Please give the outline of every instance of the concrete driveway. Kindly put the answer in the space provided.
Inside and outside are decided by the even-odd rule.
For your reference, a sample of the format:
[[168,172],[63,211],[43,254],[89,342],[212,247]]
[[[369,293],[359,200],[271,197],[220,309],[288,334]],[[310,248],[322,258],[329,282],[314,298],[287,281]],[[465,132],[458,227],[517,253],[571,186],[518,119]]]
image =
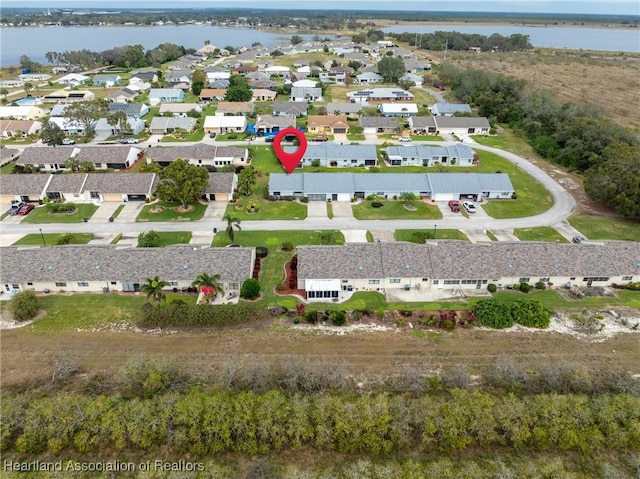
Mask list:
[[220,219],[224,216],[227,206],[227,201],[211,201],[207,206],[203,219]]
[[499,241],[507,242],[520,241],[518,237],[514,234],[513,230],[505,229],[491,229],[491,232],[496,238]]
[[491,242],[491,238],[488,237],[485,229],[465,229],[467,228],[459,230],[463,233],[468,237],[469,241],[473,243],[484,242]]
[[350,141],[348,140],[347,135],[348,134],[334,134],[334,141],[335,143],[344,144],[349,144]]
[[341,201],[333,201],[332,204],[334,219],[354,219],[351,205],[351,202]]
[[367,230],[340,230],[343,234],[345,239],[345,243],[365,243],[368,241],[366,236]]
[[124,207],[115,221],[120,223],[124,223],[135,222],[136,218],[145,204],[144,202],[132,201],[128,201]]
[[310,201],[307,205],[307,218],[327,218],[327,206],[326,202],[322,201]]
[[458,219],[462,217],[461,212],[453,212],[449,207],[447,202],[441,201],[437,201],[439,202],[434,202],[439,209],[444,219]]
[[112,216],[116,209],[123,203],[121,202],[103,202],[99,207],[92,217],[90,221],[108,221],[108,218]]

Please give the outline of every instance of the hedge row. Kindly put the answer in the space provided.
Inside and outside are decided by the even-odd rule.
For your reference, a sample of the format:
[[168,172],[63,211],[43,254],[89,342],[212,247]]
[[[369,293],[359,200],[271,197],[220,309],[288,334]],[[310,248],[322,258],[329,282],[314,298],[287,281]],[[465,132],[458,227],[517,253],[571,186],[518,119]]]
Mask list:
[[240,303],[236,305],[231,304],[217,305],[213,307],[206,305],[190,305],[177,301],[166,305],[152,305],[147,303],[143,306],[137,323],[141,326],[148,327],[193,326],[221,326],[241,323],[261,318],[265,313],[252,304]]
[[449,395],[410,397],[403,395],[333,395],[324,393],[288,396],[276,390],[260,394],[249,392],[233,394],[217,390],[208,392],[169,393],[146,399],[126,399],[116,396],[92,396],[64,393],[36,398],[20,395],[3,397],[0,447],[1,451],[27,454],[58,453],[98,453],[105,450],[128,451],[162,451],[199,456],[227,452],[251,455],[308,448],[333,453],[388,455],[402,451],[456,453],[470,449],[492,451],[501,446],[530,451],[575,451],[579,452],[639,450],[640,446],[640,398],[625,394],[595,396],[546,394],[522,397],[510,394],[498,399],[486,393],[455,389]]
[[543,329],[548,327],[550,323],[551,311],[545,308],[541,301],[530,299],[519,299],[511,303],[506,303],[496,299],[484,299],[475,304],[472,309],[476,317],[479,324],[497,329],[507,328],[513,326],[514,322],[527,327],[539,328]]

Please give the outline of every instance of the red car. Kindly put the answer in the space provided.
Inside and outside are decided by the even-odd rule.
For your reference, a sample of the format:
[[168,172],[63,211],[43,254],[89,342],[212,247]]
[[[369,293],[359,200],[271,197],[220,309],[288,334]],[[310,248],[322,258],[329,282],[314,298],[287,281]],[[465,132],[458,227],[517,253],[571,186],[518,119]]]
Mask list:
[[460,205],[458,201],[456,200],[451,200],[448,202],[449,208],[450,208],[452,212],[460,212]]
[[26,215],[36,207],[32,204],[27,204],[23,206],[18,210],[17,214],[21,216],[25,216]]

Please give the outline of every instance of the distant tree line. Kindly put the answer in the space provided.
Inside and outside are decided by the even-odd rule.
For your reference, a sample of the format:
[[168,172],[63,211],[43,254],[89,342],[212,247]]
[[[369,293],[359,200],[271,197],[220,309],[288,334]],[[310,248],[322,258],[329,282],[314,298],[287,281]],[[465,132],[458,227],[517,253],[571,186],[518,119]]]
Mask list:
[[529,36],[522,34],[513,34],[509,36],[505,36],[495,33],[489,36],[466,33],[441,31],[437,31],[433,33],[419,34],[406,32],[402,33],[390,33],[387,35],[401,42],[406,42],[413,46],[417,45],[421,49],[436,51],[441,51],[447,49],[452,50],[465,51],[472,47],[479,47],[484,51],[490,51],[494,50],[503,52],[520,51],[531,49],[533,47],[529,41]]
[[585,175],[585,191],[593,199],[610,206],[623,215],[640,218],[640,138],[637,133],[606,118],[599,107],[589,104],[580,105],[560,102],[551,92],[531,90],[525,81],[492,72],[470,68],[465,70],[449,63],[438,67],[438,78],[451,87],[452,92],[458,99],[476,106],[480,115],[521,130],[533,148],[544,158]]

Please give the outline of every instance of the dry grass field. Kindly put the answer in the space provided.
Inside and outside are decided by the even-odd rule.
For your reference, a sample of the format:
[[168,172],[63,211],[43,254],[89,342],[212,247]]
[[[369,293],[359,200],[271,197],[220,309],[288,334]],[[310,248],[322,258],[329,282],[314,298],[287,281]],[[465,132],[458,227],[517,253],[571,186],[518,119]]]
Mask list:
[[[498,53],[484,52],[480,54],[450,51],[447,54],[447,60],[464,67],[470,67],[494,71],[525,80],[531,84],[533,88],[551,91],[562,101],[579,104],[590,103],[600,106],[607,115],[622,125],[640,128],[640,55],[624,53],[543,49],[536,49],[529,52],[519,53]],[[427,56],[438,62],[442,60],[443,52],[427,52]]]

